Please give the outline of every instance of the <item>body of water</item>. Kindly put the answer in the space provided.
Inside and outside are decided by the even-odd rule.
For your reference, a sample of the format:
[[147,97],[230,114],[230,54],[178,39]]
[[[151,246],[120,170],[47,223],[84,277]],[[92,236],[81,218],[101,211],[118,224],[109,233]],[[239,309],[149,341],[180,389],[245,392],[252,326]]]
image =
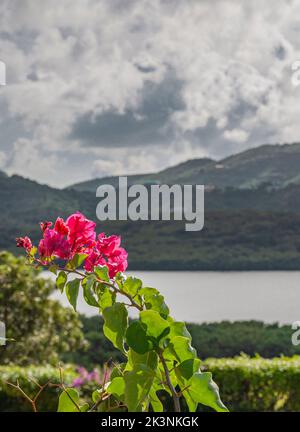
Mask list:
[[[300,272],[205,272],[133,271],[128,273],[141,278],[145,286],[156,287],[164,296],[174,318],[194,323],[211,322],[226,320],[261,320],[267,322],[291,323],[300,319]],[[78,301],[78,311],[90,316],[97,313],[95,308],[87,306],[81,296]],[[64,304],[68,306],[68,299],[57,291],[54,296]],[[55,277],[51,272],[45,272],[43,276]]]

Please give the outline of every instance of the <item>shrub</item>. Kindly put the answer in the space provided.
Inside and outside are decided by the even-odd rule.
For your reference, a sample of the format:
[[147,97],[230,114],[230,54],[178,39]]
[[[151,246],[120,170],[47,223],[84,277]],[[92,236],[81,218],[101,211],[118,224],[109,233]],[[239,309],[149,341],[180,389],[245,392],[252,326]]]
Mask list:
[[48,363],[56,364],[61,353],[78,349],[83,343],[83,336],[81,330],[81,323],[76,314],[68,308],[64,308],[60,303],[49,298],[55,287],[53,282],[40,277],[41,271],[26,264],[25,258],[18,258],[7,252],[0,252],[0,281],[1,285],[0,296],[0,320],[6,324],[6,337],[14,341],[7,341],[6,346],[0,346],[0,364],[7,364],[12,363],[22,365]]
[[[19,391],[7,384],[8,382],[14,384],[19,382],[20,386],[25,393],[31,396],[37,393],[37,385],[30,379],[32,378],[41,385],[45,384],[50,381],[52,384],[60,382],[59,369],[52,366],[34,366],[22,367],[14,365],[8,366],[0,366],[0,412],[11,411],[9,412],[30,411],[31,409],[30,405]],[[61,391],[58,387],[54,387],[48,386],[36,403],[39,411],[56,411],[58,396]],[[78,375],[73,366],[68,366],[64,368],[64,380],[66,384],[71,384],[77,375]]]
[[[244,356],[219,359],[209,358],[202,363],[202,370],[209,369],[217,379],[224,402],[231,411],[300,411],[300,356],[295,356],[290,358],[284,357],[271,359],[251,358]],[[30,406],[20,393],[5,384],[5,380],[14,383],[19,379],[20,385],[26,392],[31,394],[36,392],[36,386],[27,379],[30,375],[41,384],[51,381],[52,383],[59,382],[59,376],[58,369],[50,366],[21,368],[16,366],[0,366],[0,411],[30,411]],[[38,407],[40,411],[55,411],[57,407],[57,399],[60,389],[48,387],[39,400]],[[74,385],[81,376],[76,367],[68,366],[64,369],[64,379],[66,384]],[[98,386],[95,380],[94,386],[90,383],[83,383],[79,389],[81,395],[85,396]],[[201,410],[205,409],[202,405]]]
[[300,356],[289,357],[283,357],[271,359],[258,358],[250,358],[246,356],[241,356],[236,358],[208,359],[205,361],[203,366],[211,371],[216,379],[220,388],[223,400],[231,411],[300,411]]

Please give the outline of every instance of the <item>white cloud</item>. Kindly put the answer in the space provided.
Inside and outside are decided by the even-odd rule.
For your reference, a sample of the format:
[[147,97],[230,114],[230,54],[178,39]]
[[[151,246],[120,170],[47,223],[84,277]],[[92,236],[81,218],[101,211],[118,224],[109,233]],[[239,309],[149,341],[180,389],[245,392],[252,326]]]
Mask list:
[[248,133],[240,129],[234,129],[230,130],[226,130],[224,133],[224,137],[226,140],[230,140],[238,143],[242,143],[246,141],[248,137]]
[[[277,142],[298,141],[300,134],[300,90],[291,85],[291,63],[300,56],[300,2],[283,0],[240,2],[233,0],[212,1],[169,2],[154,0],[119,1],[93,0],[53,0],[46,5],[32,0],[2,0],[0,7],[0,58],[6,61],[8,86],[0,91],[0,108],[6,112],[0,127],[5,127],[5,119],[17,120],[24,135],[15,140],[7,151],[7,169],[50,184],[63,185],[92,175],[148,171],[157,169],[199,155],[224,155],[264,141]],[[162,83],[171,69],[181,84],[179,92],[184,106],[179,110],[170,111],[166,126],[172,128],[175,138],[170,142],[159,142],[160,146],[122,149],[122,154],[108,146],[100,149],[90,148],[69,137],[74,125],[83,116],[91,112],[96,117],[106,112],[123,113],[130,109],[138,118],[142,92],[148,82]],[[220,136],[213,149],[197,138],[199,131],[204,131],[213,123]],[[82,163],[77,174],[73,170],[81,156]]]

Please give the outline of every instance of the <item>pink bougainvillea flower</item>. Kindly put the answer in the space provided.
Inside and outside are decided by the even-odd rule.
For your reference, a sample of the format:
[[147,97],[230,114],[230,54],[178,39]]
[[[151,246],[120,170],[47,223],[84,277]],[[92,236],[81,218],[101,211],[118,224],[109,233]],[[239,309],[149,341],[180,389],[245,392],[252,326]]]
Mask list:
[[56,221],[54,226],[54,230],[58,233],[62,235],[68,235],[70,231],[69,227],[66,224],[63,219],[59,217]]
[[121,240],[120,236],[114,235],[112,235],[108,237],[106,237],[104,233],[102,233],[98,235],[98,239],[96,243],[96,247],[100,253],[102,253],[107,256],[109,256],[120,247]]
[[68,240],[71,246],[72,252],[77,253],[84,252],[86,248],[90,248],[94,246],[95,242],[96,235],[95,230],[96,224],[92,221],[88,220],[85,216],[78,212],[68,217],[66,221],[66,225],[69,229]]
[[[95,230],[96,224],[92,221],[88,219],[82,214],[78,212],[69,216],[66,221],[58,217],[52,229],[52,222],[46,221],[39,223],[44,236],[39,243],[38,250],[41,264],[46,265],[49,263],[48,258],[58,258],[69,261],[73,258],[75,254],[86,254],[87,256],[84,262],[84,267],[87,272],[93,272],[96,266],[107,266],[110,278],[112,278],[119,272],[124,272],[127,267],[127,252],[120,246],[121,242],[120,236],[115,235],[107,236],[103,233],[99,234],[96,241],[96,235]],[[16,239],[18,247],[24,247],[28,254],[32,248],[32,243],[28,237]]]
[[52,222],[48,221],[42,221],[44,222],[40,222],[40,227],[43,233],[48,227],[49,229],[52,225]]
[[53,229],[47,229],[44,231],[44,235],[42,240],[40,240],[39,246],[38,250],[41,257],[48,257],[55,256],[62,259],[66,259],[70,258],[71,250],[69,243],[65,237]]
[[109,256],[108,261],[109,274],[110,278],[112,278],[119,272],[124,272],[127,268],[128,264],[127,259],[128,255],[124,248],[119,247],[119,248],[114,251],[114,253]]
[[97,265],[105,265],[108,267],[109,273],[110,278],[112,278],[119,272],[124,272],[126,269],[128,264],[127,261],[127,252],[121,246],[120,248],[121,238],[118,236],[114,235],[106,237],[104,233],[100,233],[95,247],[86,259],[84,268],[91,273]]
[[106,262],[103,256],[100,255],[98,251],[92,250],[88,256],[85,260],[84,265],[85,270],[89,272],[92,272],[96,266],[101,265],[101,266],[106,265]]
[[16,239],[16,243],[17,247],[21,247],[25,249],[28,253],[33,248],[32,243],[29,237],[25,236],[24,238],[20,237]]

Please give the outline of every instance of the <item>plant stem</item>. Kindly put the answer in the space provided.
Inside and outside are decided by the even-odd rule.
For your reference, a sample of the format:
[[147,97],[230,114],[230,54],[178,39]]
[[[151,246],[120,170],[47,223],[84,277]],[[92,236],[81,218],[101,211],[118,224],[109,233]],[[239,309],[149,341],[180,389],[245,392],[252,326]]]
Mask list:
[[172,383],[170,378],[170,374],[165,360],[163,356],[162,352],[161,350],[158,354],[161,362],[163,366],[166,378],[166,382],[171,392],[173,400],[174,406],[174,411],[177,412],[181,412],[180,403],[179,397]]

